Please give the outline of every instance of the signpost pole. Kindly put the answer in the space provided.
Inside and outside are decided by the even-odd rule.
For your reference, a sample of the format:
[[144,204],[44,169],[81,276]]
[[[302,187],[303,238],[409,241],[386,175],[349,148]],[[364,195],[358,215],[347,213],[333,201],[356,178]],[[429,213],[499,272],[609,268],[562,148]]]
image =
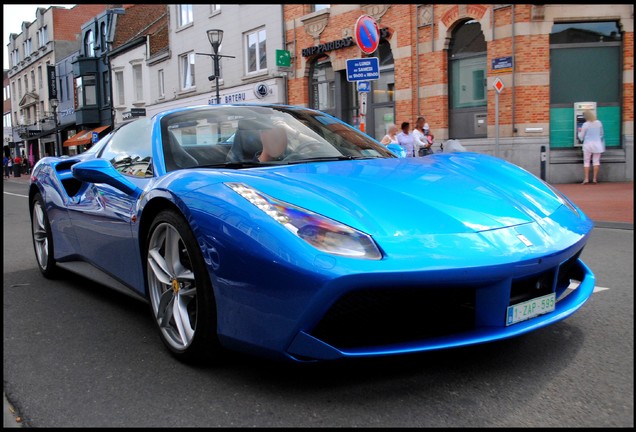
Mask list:
[[496,156],[499,157],[499,93],[500,92],[496,91],[495,98],[495,120],[496,142]]
[[495,98],[495,126],[496,138],[495,153],[496,157],[500,157],[499,146],[499,95],[503,89],[504,85],[500,78],[498,77],[493,81],[493,86],[496,91]]

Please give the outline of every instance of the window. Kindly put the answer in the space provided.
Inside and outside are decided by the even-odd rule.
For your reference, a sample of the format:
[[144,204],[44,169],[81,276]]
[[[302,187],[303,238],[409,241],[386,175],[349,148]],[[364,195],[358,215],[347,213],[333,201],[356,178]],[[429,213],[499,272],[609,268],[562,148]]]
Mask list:
[[64,99],[64,89],[62,83],[63,85],[63,79],[61,78],[59,78],[59,99],[61,101],[65,100]]
[[116,84],[117,88],[118,95],[117,104],[121,106],[125,105],[124,77],[122,73],[124,72],[120,71],[115,73]]
[[220,12],[221,8],[221,5],[219,4],[211,4],[210,7],[210,13],[212,14]]
[[147,118],[140,118],[116,131],[101,153],[100,158],[110,161],[114,168],[122,174],[137,177],[152,177],[153,173],[152,168],[152,152],[150,131],[152,130],[150,126],[151,120]]
[[141,65],[133,65],[133,77],[135,85],[135,101],[143,101],[143,90],[142,73],[142,69]]
[[12,66],[16,66],[19,62],[20,61],[19,56],[19,51],[16,49],[11,52],[11,60]]
[[22,97],[22,89],[21,80],[19,77],[17,81],[18,85],[18,99],[21,99]]
[[32,53],[32,42],[30,38],[24,41],[24,47],[25,57],[26,57],[30,56]]
[[24,83],[25,90],[25,94],[28,93],[28,82],[27,75],[24,75],[23,81]]
[[81,109],[84,105],[83,91],[82,82],[82,77],[79,77],[75,79],[75,92],[77,97],[76,98],[76,109]]
[[93,105],[97,105],[96,81],[96,77],[93,75],[86,75],[86,76],[75,78],[75,84],[77,95],[77,108],[81,108],[84,106]]
[[313,66],[313,70],[311,76],[311,104],[312,108],[329,113],[334,113],[336,105],[335,76],[331,63],[327,57],[317,61]]
[[165,96],[164,72],[164,70],[162,69],[158,71],[158,92],[159,98],[164,98]]
[[183,4],[177,5],[178,13],[178,27],[182,27],[193,22],[193,13],[191,4]]
[[35,75],[35,71],[33,70],[30,71],[31,79],[31,87],[34,92],[36,88]]
[[110,93],[110,75],[108,71],[104,71],[103,74],[102,83],[103,81],[103,98],[104,102],[107,106],[111,104]]
[[84,90],[85,96],[85,105],[96,105],[97,103],[96,79],[95,75],[88,75],[83,77]]
[[101,42],[100,40],[102,52],[104,52],[108,50],[107,45],[107,40],[106,23],[102,22],[100,26],[100,34]]
[[246,59],[247,63],[246,67],[247,73],[259,72],[267,69],[266,46],[266,29],[261,29],[246,35],[246,53],[247,51]]
[[187,54],[181,55],[179,58],[180,71],[181,79],[181,90],[187,90],[193,88],[195,85],[195,54],[192,52]]
[[95,55],[95,40],[94,35],[92,30],[90,30],[86,32],[84,42],[84,51],[85,56],[90,57],[94,57]]
[[37,48],[40,48],[45,46],[48,42],[48,33],[46,25],[37,32]]
[[38,88],[41,89],[43,88],[43,80],[42,67],[40,66],[38,66]]

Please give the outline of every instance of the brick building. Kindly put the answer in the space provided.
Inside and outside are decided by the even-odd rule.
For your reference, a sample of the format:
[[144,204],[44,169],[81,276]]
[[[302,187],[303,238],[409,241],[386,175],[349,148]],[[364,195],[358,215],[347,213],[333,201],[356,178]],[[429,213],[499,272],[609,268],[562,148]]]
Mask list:
[[[354,125],[363,124],[367,133],[380,140],[389,123],[414,122],[417,115],[424,115],[437,141],[457,138],[470,151],[495,154],[555,183],[578,181],[582,175],[582,150],[575,137],[577,102],[591,102],[604,126],[607,150],[602,159],[601,181],[633,181],[633,5],[408,4],[326,5],[322,9],[314,5],[290,4],[284,6],[285,38],[286,49],[292,53],[292,67],[288,82],[288,100],[290,104],[307,106],[329,112]],[[378,49],[368,56],[378,57],[379,79],[372,80],[366,106],[366,115],[362,118],[356,82],[347,80],[347,60],[367,57],[356,43],[355,24],[363,14],[372,17],[378,25],[380,39]]]

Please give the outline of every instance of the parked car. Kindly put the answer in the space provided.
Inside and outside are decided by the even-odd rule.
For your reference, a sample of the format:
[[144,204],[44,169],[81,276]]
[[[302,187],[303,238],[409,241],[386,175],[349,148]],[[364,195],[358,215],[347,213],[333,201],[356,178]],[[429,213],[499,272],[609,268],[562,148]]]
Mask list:
[[593,227],[591,220],[564,195],[532,174],[499,158],[470,152],[438,153],[422,158],[400,158],[373,139],[330,115],[302,107],[247,104],[178,108],[120,126],[81,155],[63,158],[45,157],[34,166],[29,194],[34,250],[40,271],[49,278],[70,270],[147,302],[162,341],[179,360],[195,362],[215,360],[229,349],[298,362],[404,354],[490,342],[523,334],[555,323],[575,313],[593,293],[594,274],[579,258]]

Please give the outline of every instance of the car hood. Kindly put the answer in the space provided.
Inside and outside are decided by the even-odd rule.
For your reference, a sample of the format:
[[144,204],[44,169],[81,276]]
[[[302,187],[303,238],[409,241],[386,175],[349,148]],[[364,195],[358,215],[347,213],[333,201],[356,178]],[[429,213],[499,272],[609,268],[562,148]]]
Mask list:
[[232,177],[237,181],[245,183],[270,196],[310,210],[369,233],[389,235],[407,230],[411,234],[434,233],[438,234],[479,232],[521,225],[540,220],[556,211],[563,203],[547,185],[523,169],[497,158],[476,154],[459,153],[430,156],[425,158],[385,159],[302,164],[262,169],[235,171]]

